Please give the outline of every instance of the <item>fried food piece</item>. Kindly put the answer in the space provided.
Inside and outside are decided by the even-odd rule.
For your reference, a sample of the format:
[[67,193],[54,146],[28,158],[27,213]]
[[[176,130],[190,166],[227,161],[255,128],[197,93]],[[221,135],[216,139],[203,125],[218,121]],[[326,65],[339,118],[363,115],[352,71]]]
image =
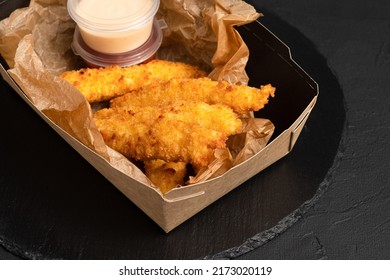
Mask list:
[[182,101],[177,101],[161,107],[153,106],[138,107],[136,106],[122,104],[122,107],[115,107],[118,108],[127,109],[134,112],[139,112],[143,111],[143,114],[150,114],[150,116],[160,113],[160,118],[164,117],[165,119],[181,121],[189,125],[191,125],[195,123],[203,127],[221,132],[227,135],[232,135],[238,133],[239,131],[238,127],[241,127],[241,121],[233,111],[231,108],[221,104],[215,104],[211,105],[203,102],[196,102],[198,103],[191,102],[187,103]]
[[269,84],[257,88],[240,85],[232,85],[225,81],[214,81],[205,77],[196,79],[174,79],[156,84],[153,84],[131,92],[110,101],[110,107],[121,107],[129,105],[134,106],[149,106],[152,104],[155,106],[163,106],[168,105],[178,100],[196,102],[203,102],[211,104],[223,104],[230,107],[238,114],[243,114],[249,111],[256,111],[262,109],[268,102],[269,97],[274,95],[276,89]]
[[184,179],[186,175],[187,171],[187,163],[183,162],[168,162],[161,160],[152,160],[150,161],[146,161],[144,165],[145,169],[145,173],[147,177],[151,180],[153,184],[157,186],[163,194],[180,185],[184,185]]
[[94,114],[95,122],[107,145],[129,158],[142,161],[161,159],[168,162],[188,162],[200,167],[207,166],[216,148],[223,148],[228,137],[241,131],[242,122],[231,109],[222,105],[216,105],[187,103],[185,104],[162,107],[134,107],[102,109]]
[[188,64],[177,62],[173,62],[162,60],[154,60],[148,63],[122,68],[118,66],[110,66],[103,68],[86,68],[78,70],[69,71],[61,73],[61,77],[68,81],[82,93],[90,103],[110,100],[111,98],[119,96],[130,91],[139,89],[149,84],[167,80],[174,78],[196,78],[206,76],[206,73],[197,67]]

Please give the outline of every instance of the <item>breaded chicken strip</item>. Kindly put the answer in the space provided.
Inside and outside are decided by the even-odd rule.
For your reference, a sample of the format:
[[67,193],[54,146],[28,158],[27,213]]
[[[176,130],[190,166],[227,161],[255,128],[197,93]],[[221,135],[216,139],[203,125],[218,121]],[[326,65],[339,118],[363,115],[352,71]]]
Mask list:
[[146,64],[143,64],[122,68],[118,66],[111,66],[103,68],[87,68],[64,72],[60,76],[68,81],[82,93],[90,103],[105,101],[131,91],[139,89],[149,84],[174,78],[196,78],[206,76],[206,73],[197,67],[188,64],[177,62],[173,62],[161,60],[154,60]]
[[103,109],[94,114],[95,122],[107,145],[121,153],[127,157],[142,161],[161,159],[168,162],[187,162],[199,167],[207,165],[215,149],[225,147],[225,143],[229,135],[240,133],[242,122],[231,109],[221,105],[210,105],[203,103],[196,104],[189,103],[180,105],[161,107],[135,107]]
[[232,108],[237,114],[243,114],[249,111],[256,111],[262,109],[268,102],[269,97],[274,96],[275,88],[268,84],[257,88],[240,85],[232,85],[225,81],[213,81],[206,77],[195,79],[174,79],[145,87],[131,92],[110,101],[110,107],[121,107],[129,105],[134,106],[164,106],[172,103],[178,100],[196,102],[203,102],[211,104],[223,104]]
[[[187,163],[183,162],[168,162],[161,160],[154,160],[150,161],[146,161],[144,165],[146,176],[160,189],[163,194],[176,187],[184,184],[184,180],[187,170]],[[175,116],[178,120],[185,121],[191,120],[195,114],[196,118],[195,121],[200,125],[207,128],[215,129],[228,135],[236,132],[232,128],[236,127],[230,125],[233,120],[225,119],[226,115],[230,111],[220,105],[210,106],[204,103],[198,103],[191,108],[191,112],[187,112],[183,111],[179,114]],[[177,114],[173,111],[169,112],[165,114]],[[215,120],[212,115],[208,115],[213,113],[215,117],[220,119]]]
[[145,169],[145,174],[160,190],[164,194],[174,188],[180,185],[184,185],[184,179],[186,175],[187,171],[187,163],[183,162],[168,162],[161,160],[152,160],[150,161],[146,161],[144,165]]
[[189,125],[191,125],[195,123],[203,127],[221,132],[227,135],[232,135],[239,132],[238,127],[241,127],[241,121],[233,111],[231,108],[221,104],[215,104],[211,105],[203,102],[189,102],[177,101],[168,105],[162,106],[147,106],[141,107],[122,104],[123,106],[118,108],[127,109],[136,112],[142,112],[151,116],[158,114],[160,118],[164,117],[165,119],[181,121]]

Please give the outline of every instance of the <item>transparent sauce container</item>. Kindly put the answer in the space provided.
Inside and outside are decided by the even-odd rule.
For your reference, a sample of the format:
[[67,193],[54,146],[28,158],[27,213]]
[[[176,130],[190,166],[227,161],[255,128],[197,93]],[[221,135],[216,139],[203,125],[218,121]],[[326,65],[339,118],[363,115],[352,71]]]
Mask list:
[[77,24],[80,35],[87,46],[92,49],[100,53],[113,54],[129,52],[140,47],[150,38],[154,24],[154,18],[159,8],[160,0],[68,0],[67,7],[69,14]]
[[74,34],[73,41],[71,46],[74,53],[82,58],[88,67],[93,67],[93,68],[109,66],[110,65],[117,65],[123,67],[144,63],[156,58],[156,53],[161,45],[163,38],[163,34],[162,29],[166,27],[164,20],[154,20],[152,29],[149,38],[142,45],[135,49],[126,52],[118,53],[103,53],[95,50],[88,46],[84,40],[78,27],[76,27]]

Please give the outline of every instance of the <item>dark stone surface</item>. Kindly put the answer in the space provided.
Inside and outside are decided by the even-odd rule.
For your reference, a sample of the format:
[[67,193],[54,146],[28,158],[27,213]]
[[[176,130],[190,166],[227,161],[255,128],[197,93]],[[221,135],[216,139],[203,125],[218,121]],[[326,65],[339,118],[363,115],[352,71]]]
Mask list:
[[[1,80],[0,118],[9,120],[3,123],[0,144],[3,150],[0,168],[0,242],[7,250],[0,250],[0,259],[23,258],[103,258],[230,258],[253,259],[390,259],[390,240],[389,137],[390,125],[389,110],[390,26],[390,1],[378,0],[367,5],[362,1],[309,0],[286,1],[277,0],[265,1],[249,1],[266,15],[261,21],[290,46],[295,60],[320,84],[320,98],[292,153],[203,211],[167,236],[89,165],[58,136]],[[262,205],[254,210],[245,206],[245,202]],[[15,114],[18,118],[8,118],[9,113]],[[280,209],[276,213],[271,211],[276,206]],[[29,147],[24,145],[29,137]],[[131,219],[131,226],[125,223]],[[209,227],[198,226],[206,223]]]
[[[271,13],[283,19],[299,30],[316,45],[318,51],[326,57],[328,65],[337,77],[344,93],[347,110],[347,124],[340,151],[340,159],[336,161],[331,170],[332,176],[322,183],[329,186],[322,198],[292,227],[287,231],[258,249],[246,254],[241,258],[290,259],[309,259],[313,258],[344,259],[390,259],[390,192],[388,175],[390,154],[390,98],[388,93],[390,84],[389,76],[390,70],[390,19],[387,15],[390,11],[390,2],[384,0],[372,2],[368,5],[365,1],[301,1],[255,1],[260,10]],[[309,71],[317,67],[306,60],[302,66]],[[285,31],[275,26],[272,30],[283,36]]]

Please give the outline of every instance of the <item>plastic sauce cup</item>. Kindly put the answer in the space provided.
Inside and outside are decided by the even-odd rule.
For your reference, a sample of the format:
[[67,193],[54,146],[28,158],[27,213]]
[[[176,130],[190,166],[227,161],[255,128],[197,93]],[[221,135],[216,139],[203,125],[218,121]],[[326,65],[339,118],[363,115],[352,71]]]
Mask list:
[[92,49],[99,52],[111,54],[128,52],[137,48],[144,44],[150,36],[152,31],[154,18],[159,8],[160,0],[68,0],[67,7],[69,14],[77,24],[81,36],[84,42]]
[[144,63],[156,58],[156,51],[160,48],[163,38],[163,34],[162,29],[166,27],[166,24],[164,20],[154,20],[153,27],[150,35],[146,42],[137,48],[127,52],[111,54],[99,52],[89,47],[84,41],[79,31],[79,28],[76,27],[74,34],[73,41],[71,46],[74,53],[82,58],[88,67],[93,67],[93,68],[109,66],[110,65],[117,65],[123,67]]

